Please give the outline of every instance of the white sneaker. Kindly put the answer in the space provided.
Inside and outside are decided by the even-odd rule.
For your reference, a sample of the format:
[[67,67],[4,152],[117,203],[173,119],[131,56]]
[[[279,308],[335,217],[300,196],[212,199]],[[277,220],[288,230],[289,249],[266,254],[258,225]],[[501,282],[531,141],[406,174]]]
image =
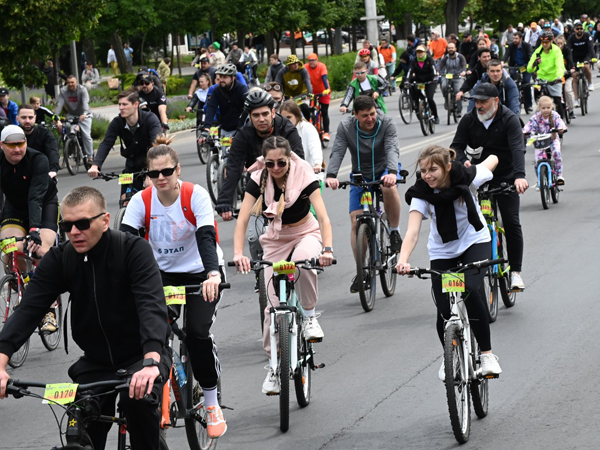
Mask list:
[[513,272],[511,274],[511,289],[514,290],[521,290],[521,291],[525,289],[524,283],[519,273]]
[[575,100],[574,103],[574,107],[578,108],[579,107],[580,107],[579,101],[577,100]]
[[445,380],[445,362],[443,358],[442,357],[442,362],[440,368],[438,372],[438,376],[441,381],[444,382]]
[[324,333],[317,320],[317,317],[313,315],[314,316],[306,317],[304,319],[304,336],[307,341],[314,340],[322,339],[324,337]]
[[275,373],[270,365],[269,365],[264,368],[268,369],[268,373],[263,383],[262,388],[262,394],[272,395],[279,394],[281,389],[280,386],[280,382],[279,378]]
[[540,190],[538,183],[536,183],[534,187],[537,192],[541,191]]
[[564,177],[562,176],[558,176],[557,179],[557,184],[560,186],[564,185],[565,183]]
[[588,91],[590,92],[594,91],[594,84],[590,83],[588,86]]
[[498,362],[498,357],[490,353],[483,353],[480,355],[481,365],[481,371],[483,376],[494,375],[498,375],[503,372]]

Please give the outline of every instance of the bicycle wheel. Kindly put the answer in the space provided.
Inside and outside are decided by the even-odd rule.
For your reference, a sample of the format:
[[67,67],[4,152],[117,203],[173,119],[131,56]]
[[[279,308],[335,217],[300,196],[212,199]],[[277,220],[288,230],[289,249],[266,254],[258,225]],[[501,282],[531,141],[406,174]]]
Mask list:
[[435,132],[435,119],[432,115],[432,113],[428,106],[427,110],[428,114],[427,115],[428,119],[428,123],[430,134],[434,134]]
[[[471,382],[470,389],[474,410],[478,418],[483,418],[487,416],[488,412],[489,395],[488,390],[488,379],[483,377],[478,377]],[[473,365],[474,371],[477,373],[481,365],[481,354],[479,346],[471,330],[471,341]]]
[[79,169],[79,152],[78,145],[75,139],[68,138],[65,143],[64,156],[69,173],[73,176],[77,174]]
[[356,246],[357,260],[357,283],[361,304],[365,312],[369,312],[374,308],[376,296],[376,271],[373,264],[375,257],[373,253],[373,234],[371,229],[368,224],[364,223],[358,227]]
[[119,228],[123,220],[126,210],[126,207],[121,207],[118,211],[113,221],[113,229],[115,230],[119,230]]
[[549,208],[550,200],[550,189],[548,179],[548,172],[546,164],[544,164],[540,167],[539,176],[539,187],[541,198],[542,205],[545,210]]
[[[508,270],[508,264],[505,263],[503,269],[503,273],[499,280],[500,293],[504,304],[507,309],[515,305],[516,299],[516,292],[511,290]],[[499,215],[497,228],[498,246],[498,254],[502,258],[508,261],[508,253],[506,247],[503,224],[500,216]]]
[[410,124],[412,120],[412,104],[410,96],[406,91],[402,91],[402,92],[399,98],[399,110],[402,121],[406,124]]
[[209,159],[210,153],[210,147],[205,141],[202,145],[198,143],[198,138],[201,137],[201,132],[202,130],[197,129],[196,132],[196,143],[197,151],[199,158],[199,159],[202,164],[206,164]]
[[305,340],[303,335],[302,316],[301,314],[297,314],[297,352],[298,366],[295,368],[293,376],[297,401],[300,407],[305,407],[309,405],[311,392],[311,368],[309,364],[310,350],[310,344]]
[[447,110],[447,125],[451,125],[451,118],[453,114],[453,104],[450,89],[448,89],[446,100]]
[[421,130],[424,136],[428,136],[430,131],[429,128],[427,111],[426,109],[425,102],[422,98],[419,102],[418,109],[418,117],[420,124]]
[[264,324],[265,314],[264,312],[268,302],[268,295],[265,280],[264,274],[264,270],[261,270],[258,275],[259,299],[260,316],[261,324],[261,334],[264,330]]
[[323,139],[323,134],[325,133],[324,128],[323,118],[323,114],[321,111],[318,116],[319,116],[319,129],[318,127],[321,143],[323,148],[327,148],[330,141]]
[[462,444],[468,441],[470,432],[470,397],[468,373],[464,373],[464,358],[469,356],[464,354],[461,331],[456,324],[452,324],[445,330],[444,351],[445,383],[449,414],[454,435],[457,441]]
[[286,432],[289,428],[289,407],[290,361],[290,317],[284,313],[279,319],[279,324],[278,328],[279,332],[280,358],[279,374],[280,378],[280,428],[282,432]]
[[552,202],[555,204],[559,202],[560,191],[556,176],[553,176],[553,185],[551,188],[551,192]]
[[454,94],[455,95],[453,92],[452,107],[452,111],[453,119],[455,124],[458,123],[458,113],[457,104],[454,98]]
[[498,313],[498,279],[494,274],[492,268],[490,267],[480,286],[480,294],[482,299],[487,305],[487,307],[489,322],[492,323],[496,321]]
[[218,155],[213,153],[210,157],[207,165],[206,170],[207,189],[211,198],[212,202],[216,205],[218,198],[218,181],[219,163],[220,163]]
[[40,331],[40,337],[44,346],[45,346],[47,350],[51,351],[55,350],[58,346],[60,342],[61,338],[63,321],[63,314],[62,301],[60,295],[57,299],[57,304],[54,308],[53,307],[57,324],[57,330],[49,334],[44,332]]
[[383,212],[380,224],[381,248],[382,257],[381,255],[382,268],[380,271],[380,279],[382,290],[386,297],[391,297],[395,291],[396,283],[395,266],[397,262],[397,254],[392,252],[391,249],[390,237],[388,229],[385,224],[389,225],[387,219],[387,214]]
[[582,112],[582,116],[588,114],[588,100],[589,94],[588,87],[588,83],[582,80],[582,90],[580,96],[580,103]]
[[585,89],[583,80],[584,74],[580,73],[578,81],[578,90],[579,102],[582,116],[585,116],[587,112],[585,107],[584,104],[586,102],[585,93]]
[[[22,298],[23,290],[21,285],[17,286],[17,291],[12,290],[10,285],[12,281],[15,285],[17,284],[14,275],[6,275],[2,280],[0,286],[0,292],[2,293],[2,297],[5,298],[4,303],[9,306],[2,312],[6,311],[6,319],[7,321],[18,306]],[[28,354],[30,343],[30,338],[28,338],[26,342],[13,354],[8,363],[10,367],[15,368],[22,366],[26,359]]]

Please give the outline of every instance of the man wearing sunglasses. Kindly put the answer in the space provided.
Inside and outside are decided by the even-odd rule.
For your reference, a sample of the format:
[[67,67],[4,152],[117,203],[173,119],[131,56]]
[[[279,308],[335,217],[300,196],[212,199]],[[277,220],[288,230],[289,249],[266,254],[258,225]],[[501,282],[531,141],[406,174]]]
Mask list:
[[[574,33],[567,39],[567,47],[571,50],[574,63],[585,63],[583,70],[585,76],[588,82],[588,91],[593,91],[594,89],[589,61],[595,57],[591,36],[586,32],[584,32],[583,26],[580,22],[576,22],[574,26]],[[578,82],[579,72],[575,71],[573,74],[573,87],[575,99],[575,106],[579,106],[578,97],[579,99]]]
[[[60,294],[68,291],[71,296],[71,325],[73,339],[85,354],[69,368],[69,375],[75,383],[87,383],[114,379],[117,369],[125,369],[132,374],[128,393],[121,394],[120,405],[126,415],[132,448],[159,450],[159,413],[155,403],[140,400],[147,396],[160,399],[163,383],[158,377],[166,381],[171,365],[171,356],[165,345],[169,330],[166,304],[159,269],[149,244],[142,238],[110,229],[110,215],[106,209],[106,202],[101,193],[93,188],[84,186],[73,189],[62,201],[62,227],[70,241],[51,249],[38,265],[35,276],[30,281],[19,307],[0,333],[0,398],[5,397],[5,387],[10,376],[5,372],[9,358],[34,331],[48,308]],[[92,423],[86,429],[95,449],[104,449],[110,424]],[[102,414],[114,416],[116,393],[99,397],[99,407]]]
[[166,96],[160,88],[154,84],[154,78],[149,73],[143,72],[138,75],[138,81],[140,101],[146,103],[148,108],[160,121],[164,131],[169,129],[167,118],[167,107]]
[[[122,173],[132,173],[139,172],[145,169],[147,164],[146,157],[148,150],[152,145],[158,135],[162,132],[160,123],[155,114],[139,109],[139,93],[132,88],[117,94],[120,115],[112,120],[106,132],[104,140],[100,145],[92,165],[88,171],[88,175],[93,178],[97,177],[104,162],[118,137],[121,145],[120,152],[122,156],[126,158],[125,167]],[[132,185],[133,191],[139,191],[143,189],[144,177],[135,177]],[[121,185],[121,195],[123,199],[128,185]]]

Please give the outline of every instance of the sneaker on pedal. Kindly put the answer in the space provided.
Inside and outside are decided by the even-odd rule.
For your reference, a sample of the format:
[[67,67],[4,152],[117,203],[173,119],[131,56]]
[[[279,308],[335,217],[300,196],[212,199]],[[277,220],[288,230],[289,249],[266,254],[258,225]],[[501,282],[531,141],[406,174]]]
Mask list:
[[498,357],[490,353],[483,353],[480,355],[481,365],[481,372],[483,376],[498,375],[502,373],[502,370],[498,362]]
[[280,382],[279,378],[275,373],[270,365],[264,367],[268,369],[268,373],[263,383],[262,388],[262,394],[273,395],[279,394],[281,389],[280,386]]
[[402,243],[402,239],[399,232],[400,231],[394,230],[390,232],[390,244],[391,250],[395,253],[399,253],[401,249]]
[[559,186],[563,186],[565,183],[564,177],[560,176],[558,177],[557,178],[557,183]]
[[579,101],[577,100],[575,100],[574,103],[574,107],[580,107]]
[[330,141],[330,134],[328,133],[324,133],[323,136],[323,140],[326,141]]
[[441,366],[438,372],[438,376],[440,380],[444,382],[445,380],[445,362],[443,358],[442,357],[442,361]]
[[594,85],[590,83],[588,86],[588,91],[590,92],[594,91]]
[[314,316],[304,317],[304,338],[308,341],[316,340],[320,340],[324,338],[324,333],[317,320],[317,317],[313,315]]
[[221,407],[217,405],[213,406],[206,407],[206,415],[207,433],[210,438],[215,439],[220,437],[226,433],[227,429],[227,425],[223,415]]
[[[359,277],[355,276],[352,281],[351,287],[350,290],[351,293],[357,293],[359,288],[358,285],[358,278]],[[369,289],[370,284],[369,275],[368,271],[366,269],[363,274],[363,285],[364,283],[366,289]]]
[[434,117],[434,123],[436,124],[440,124],[440,120],[437,116],[435,119]]
[[48,312],[45,317],[44,316],[43,323],[41,329],[42,332],[51,333],[55,332],[57,329],[57,323],[55,318],[55,314],[52,312]]
[[511,273],[511,290],[521,290],[521,291],[525,289],[524,283],[519,273],[515,272]]

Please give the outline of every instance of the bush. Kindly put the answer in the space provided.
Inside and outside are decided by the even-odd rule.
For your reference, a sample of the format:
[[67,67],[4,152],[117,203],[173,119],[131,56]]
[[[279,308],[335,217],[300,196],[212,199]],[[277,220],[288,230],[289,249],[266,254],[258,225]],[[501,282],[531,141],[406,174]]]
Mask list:
[[110,123],[110,121],[101,116],[94,116],[92,120],[91,134],[92,140],[103,140],[108,127]]
[[196,118],[196,112],[186,112],[185,109],[189,102],[187,99],[180,99],[182,98],[175,99],[171,99],[167,98],[167,115],[168,119],[173,120],[179,120],[181,116],[185,116],[187,119]]
[[327,65],[328,71],[328,78],[330,82],[331,89],[334,91],[345,91],[352,78],[354,63],[355,63],[356,53],[352,52],[348,53],[345,53],[341,55],[335,55],[328,57],[320,58],[320,61]]
[[170,75],[167,81],[166,90],[169,95],[177,95],[183,86],[185,90],[185,94],[187,94],[187,90],[191,81],[186,83],[186,78],[184,77]]

